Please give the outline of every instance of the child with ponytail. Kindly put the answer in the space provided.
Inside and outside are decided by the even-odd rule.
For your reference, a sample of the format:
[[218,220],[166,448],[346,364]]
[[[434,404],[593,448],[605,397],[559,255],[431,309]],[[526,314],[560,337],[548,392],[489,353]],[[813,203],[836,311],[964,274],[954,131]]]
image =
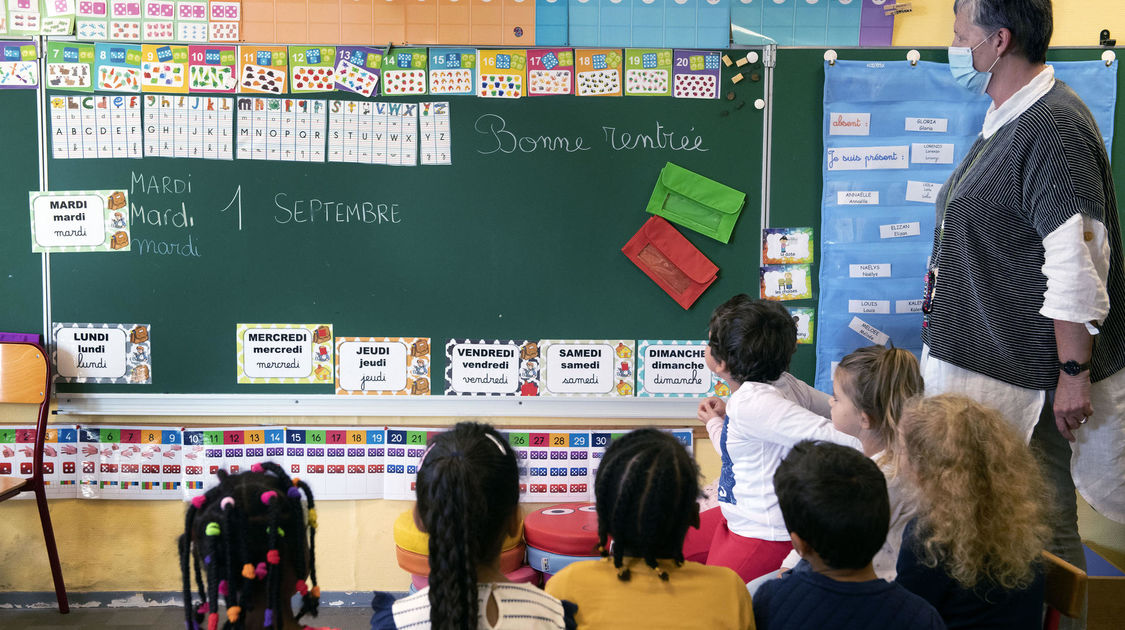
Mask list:
[[476,630],[483,627],[498,630],[561,630],[574,627],[570,612],[565,612],[563,603],[530,585],[510,583],[499,569],[499,557],[505,535],[518,533],[520,523],[518,467],[515,454],[504,438],[489,425],[464,421],[436,437],[423,456],[417,473],[415,519],[418,528],[429,535],[429,585],[416,593],[397,601],[388,593],[376,593],[372,604],[374,612],[371,626],[373,630],[407,629],[414,630]]
[[[192,500],[185,517],[185,529],[179,540],[180,565],[183,582],[186,630],[259,630],[324,630],[301,625],[298,621],[306,614],[317,616],[320,590],[316,583],[315,554],[316,512],[313,497],[308,485],[296,478],[290,479],[282,467],[272,462],[252,465],[251,471],[231,476],[224,470],[218,470],[219,484]],[[296,592],[302,595],[302,606],[295,616],[289,602]],[[193,600],[191,579],[193,567],[200,601]],[[307,526],[302,497],[308,508]],[[220,615],[221,605],[225,605],[225,615]]]

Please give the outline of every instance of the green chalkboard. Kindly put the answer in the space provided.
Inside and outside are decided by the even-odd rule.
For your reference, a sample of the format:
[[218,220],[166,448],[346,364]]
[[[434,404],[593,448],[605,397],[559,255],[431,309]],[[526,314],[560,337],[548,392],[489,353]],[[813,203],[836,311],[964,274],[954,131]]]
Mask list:
[[[710,310],[733,294],[758,291],[762,113],[753,106],[763,84],[748,79],[733,87],[725,69],[721,100],[548,97],[504,101],[467,97],[451,98],[452,166],[399,167],[348,164],[168,159],[50,160],[50,188],[58,190],[127,187],[133,207],[132,252],[51,255],[53,321],[60,322],[126,322],[152,325],[152,385],[59,384],[63,392],[330,394],[328,385],[237,385],[235,335],[237,323],[332,323],[336,336],[429,336],[434,348],[433,375],[443,374],[445,342],[451,338],[581,338],[704,339]],[[620,249],[649,217],[643,210],[662,166],[670,161],[747,193],[748,202],[727,246],[686,229],[680,231],[720,268],[718,281],[686,312],[624,257]],[[334,210],[309,214],[310,205],[324,208],[329,203],[371,203],[370,222],[341,220]]]
[[43,327],[42,302],[42,256],[31,252],[28,204],[28,192],[38,189],[39,168],[37,147],[36,94],[35,90],[0,90],[0,145],[5,148],[6,155],[5,164],[0,169],[0,212],[5,217],[4,226],[0,231],[0,331],[40,333]]

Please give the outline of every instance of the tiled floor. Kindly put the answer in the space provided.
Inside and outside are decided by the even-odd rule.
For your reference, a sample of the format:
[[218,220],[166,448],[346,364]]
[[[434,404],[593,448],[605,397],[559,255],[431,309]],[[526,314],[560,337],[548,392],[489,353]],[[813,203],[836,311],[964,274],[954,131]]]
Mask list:
[[[88,609],[72,608],[69,614],[61,615],[55,610],[0,610],[0,630],[12,630],[30,628],[41,630],[72,630],[76,628],[145,628],[179,630],[184,629],[184,617],[182,609],[177,607],[153,607],[149,608],[106,608]],[[369,627],[371,612],[369,608],[342,608],[326,609],[322,608],[318,617],[313,619],[307,618],[303,620],[316,626],[325,626],[347,630],[362,630]]]

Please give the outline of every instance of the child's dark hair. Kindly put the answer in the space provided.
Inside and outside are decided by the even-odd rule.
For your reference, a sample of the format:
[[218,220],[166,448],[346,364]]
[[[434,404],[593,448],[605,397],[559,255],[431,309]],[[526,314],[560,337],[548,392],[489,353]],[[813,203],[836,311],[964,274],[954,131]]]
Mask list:
[[478,595],[476,571],[479,565],[492,561],[499,555],[509,521],[517,509],[519,497],[519,479],[515,453],[500,434],[488,424],[462,422],[435,438],[423,457],[416,479],[417,516],[429,538],[429,594],[431,627],[435,630],[475,630],[478,625]]
[[[221,469],[217,473],[219,484],[193,499],[186,512],[184,532],[178,540],[187,630],[204,627],[214,630],[219,626],[219,598],[223,597],[227,609],[222,628],[232,630],[244,628],[254,605],[254,594],[264,583],[267,605],[263,615],[265,628],[282,627],[282,606],[289,606],[288,594],[294,589],[302,595],[302,607],[296,616],[298,620],[307,613],[317,616],[320,590],[316,583],[315,552],[316,512],[312,493],[308,485],[296,478],[290,479],[282,467],[271,461],[253,465],[250,472],[232,475]],[[191,566],[195,568],[195,580],[202,602],[197,604],[192,597]],[[307,532],[302,495],[308,506]],[[283,584],[283,579],[295,579],[295,584]],[[305,576],[311,576],[312,588],[305,582]]]
[[653,428],[643,428],[631,432],[613,441],[605,453],[596,475],[595,488],[599,536],[599,551],[603,557],[608,557],[607,540],[613,537],[612,556],[620,580],[629,581],[630,571],[621,565],[625,555],[640,557],[666,581],[669,575],[657,564],[657,558],[672,558],[679,567],[684,561],[682,546],[688,529],[697,523],[697,501],[700,495],[698,466],[680,442],[670,434]]
[[712,314],[709,325],[709,347],[714,358],[725,363],[731,378],[738,382],[771,382],[777,380],[789,366],[792,357],[796,350],[797,330],[793,317],[785,307],[776,302],[752,299],[745,294],[739,294],[716,308]]
[[774,488],[787,529],[801,537],[831,569],[861,569],[868,565],[885,542],[889,526],[890,510],[885,477],[876,464],[857,450],[828,442],[804,440],[796,444],[774,473]]

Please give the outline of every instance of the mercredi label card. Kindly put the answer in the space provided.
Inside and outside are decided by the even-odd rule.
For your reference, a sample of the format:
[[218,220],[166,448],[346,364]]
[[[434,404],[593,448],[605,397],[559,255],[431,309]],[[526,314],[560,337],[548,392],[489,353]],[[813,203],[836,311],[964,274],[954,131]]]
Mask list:
[[351,395],[429,395],[431,391],[430,358],[430,339],[421,337],[410,338],[390,337],[337,337],[336,342],[336,393]]
[[626,95],[648,95],[671,96],[673,54],[670,49],[625,49],[625,86],[624,90]]
[[239,67],[238,92],[245,93],[284,94],[286,90],[287,70],[287,49],[283,46],[239,46]]
[[187,46],[160,44],[142,44],[141,81],[143,92],[171,93],[188,93],[187,73],[188,69],[189,50]]
[[284,383],[333,384],[333,337],[331,324],[237,324],[236,330],[237,366],[237,383]]
[[47,45],[46,77],[45,86],[50,88],[86,92],[93,92],[93,69],[95,58],[95,45],[75,42],[52,42]]
[[188,86],[192,92],[217,93],[234,93],[237,87],[238,52],[236,46],[212,45],[194,45],[189,47],[189,61]]
[[384,95],[426,94],[427,81],[427,50],[423,48],[393,48],[383,56],[382,71],[382,79],[383,85],[380,92]]
[[525,50],[488,50],[480,49],[478,53],[478,67],[477,96],[485,98],[519,98],[525,95],[525,84],[527,59]]
[[335,91],[335,78],[336,50],[334,46],[304,47],[290,46],[289,55],[291,75],[290,88],[292,93],[303,93]]
[[543,395],[630,397],[634,395],[634,368],[635,340],[543,340],[540,351],[543,356]]

